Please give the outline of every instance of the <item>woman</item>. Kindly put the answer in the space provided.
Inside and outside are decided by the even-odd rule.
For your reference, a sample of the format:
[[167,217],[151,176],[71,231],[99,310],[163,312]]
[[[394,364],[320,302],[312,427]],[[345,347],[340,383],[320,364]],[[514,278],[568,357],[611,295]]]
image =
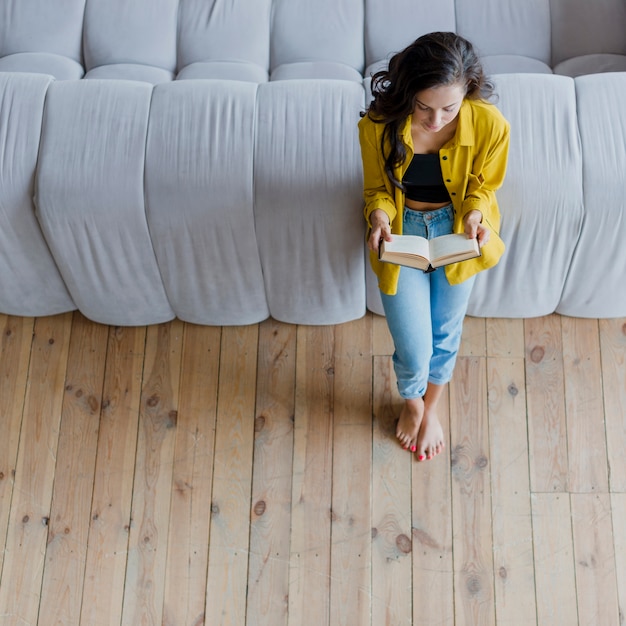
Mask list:
[[[388,69],[372,76],[373,100],[358,125],[363,165],[365,207],[371,263],[377,276],[386,318],[394,343],[394,366],[400,394],[405,400],[395,432],[400,443],[421,461],[432,458],[444,449],[443,431],[437,415],[437,405],[444,387],[451,378],[461,338],[463,320],[476,273],[497,264],[505,248],[499,236],[500,218],[495,192],[503,183],[508,158],[509,124],[493,104],[486,102],[493,94],[493,85],[487,80],[471,43],[454,33],[435,32],[423,36],[391,58]],[[482,256],[428,272],[382,262],[377,259],[380,240],[391,241],[394,234],[415,234],[430,238],[455,232],[478,240]]]

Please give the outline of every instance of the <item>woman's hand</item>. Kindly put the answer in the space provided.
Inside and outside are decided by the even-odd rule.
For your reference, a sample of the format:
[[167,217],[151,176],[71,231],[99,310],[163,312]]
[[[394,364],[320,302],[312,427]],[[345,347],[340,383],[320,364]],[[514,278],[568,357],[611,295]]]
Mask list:
[[379,246],[381,240],[390,241],[392,240],[390,223],[389,218],[385,212],[381,209],[375,209],[370,215],[370,222],[372,227],[368,241],[368,245],[369,249],[378,252]]
[[491,231],[482,224],[482,213],[478,210],[472,210],[465,215],[464,220],[464,231],[469,239],[477,239],[480,248],[489,241]]

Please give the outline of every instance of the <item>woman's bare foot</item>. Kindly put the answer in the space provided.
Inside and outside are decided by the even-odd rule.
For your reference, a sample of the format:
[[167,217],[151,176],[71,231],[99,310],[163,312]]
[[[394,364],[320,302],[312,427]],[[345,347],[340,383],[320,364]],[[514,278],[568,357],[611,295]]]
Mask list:
[[406,399],[397,424],[396,432],[396,436],[403,448],[412,452],[417,451],[418,434],[419,434],[424,414],[424,402],[422,398]]
[[434,410],[425,410],[420,426],[417,441],[417,447],[416,454],[418,461],[423,461],[432,459],[442,451],[445,446],[443,430],[438,418]]

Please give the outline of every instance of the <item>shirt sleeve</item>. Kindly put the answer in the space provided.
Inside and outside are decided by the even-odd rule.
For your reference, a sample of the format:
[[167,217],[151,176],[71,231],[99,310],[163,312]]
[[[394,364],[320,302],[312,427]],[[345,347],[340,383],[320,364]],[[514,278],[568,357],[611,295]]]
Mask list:
[[371,227],[370,217],[372,212],[377,209],[382,209],[388,216],[391,224],[397,213],[390,183],[382,165],[383,161],[373,128],[374,122],[363,117],[359,124],[359,136],[363,169],[364,198],[365,202],[364,211],[365,218]]

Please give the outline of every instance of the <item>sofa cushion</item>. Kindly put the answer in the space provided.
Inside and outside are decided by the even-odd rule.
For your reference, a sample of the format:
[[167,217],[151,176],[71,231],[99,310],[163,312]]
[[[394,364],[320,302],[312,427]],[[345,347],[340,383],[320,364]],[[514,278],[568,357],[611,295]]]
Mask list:
[[269,316],[256,238],[253,210],[253,170],[255,109],[257,86],[249,82],[211,80],[177,81],[156,87],[152,99],[146,161],[146,212],[155,253],[168,297],[177,316],[192,323],[219,325],[248,324],[259,322]]
[[363,105],[363,89],[360,83],[335,80],[284,80],[259,85],[254,156],[254,208],[257,237],[270,313],[276,320],[307,324],[335,324],[359,318],[365,313],[364,254],[365,223],[362,216],[362,177],[357,125]]
[[579,239],[557,311],[566,315],[585,317],[621,317],[626,310],[626,212],[623,208],[626,204],[626,117],[626,73],[585,75],[575,79],[580,137],[583,157],[583,183],[585,212]]
[[481,57],[481,61],[485,70],[488,75],[510,73],[540,73],[551,74],[552,70],[546,63],[533,58],[517,55],[501,54],[499,55],[489,55]]
[[263,67],[254,63],[239,61],[208,61],[204,62],[196,62],[186,66],[176,76],[176,80],[210,79],[233,80],[248,82],[259,83],[268,82],[268,71]]
[[363,21],[364,17],[363,0],[318,0],[314,2],[307,0],[273,0],[270,51],[270,73],[276,68],[284,64],[317,61],[343,64],[353,68],[360,73],[364,68],[363,37]]
[[550,0],[551,10],[552,52],[552,67],[556,68],[563,61],[577,57],[599,54],[611,54],[626,55],[626,2],[622,0]]
[[38,166],[36,203],[39,222],[73,300],[86,317],[102,323],[116,325],[140,325],[164,322],[175,317],[165,293],[155,257],[146,218],[144,195],[144,160],[152,86],[141,82],[104,80],[59,81],[51,84],[47,95]]
[[370,66],[382,60],[387,60],[395,53],[401,50],[421,35],[434,31],[456,31],[456,25],[454,0],[400,0],[385,1],[377,0],[365,0],[365,64],[367,68],[365,76],[369,76]]
[[620,72],[626,72],[626,55],[608,54],[592,54],[566,60],[558,64],[554,69],[554,73],[574,77],[597,73]]
[[0,57],[23,52],[36,52],[51,53],[74,60],[79,64],[82,60],[82,34],[85,5],[85,0],[1,0],[0,5]]
[[559,303],[584,218],[583,194],[581,173],[583,165],[578,130],[574,81],[570,78],[545,74],[504,74],[494,76],[498,95],[498,106],[511,124],[511,138],[508,169],[504,184],[497,194],[502,216],[501,235],[507,246],[504,256],[496,267],[478,275],[472,294],[468,311],[472,315],[503,317],[529,317],[551,314]]
[[172,72],[156,67],[138,64],[125,63],[121,64],[104,65],[92,68],[85,76],[86,79],[105,79],[128,80],[146,82],[155,85],[157,84],[170,82],[174,79]]
[[79,63],[72,59],[60,55],[42,52],[24,52],[10,55],[0,58],[0,72],[23,72],[45,74],[52,76],[58,80],[74,80],[82,78],[84,74],[84,68]]
[[178,2],[174,0],[90,0],[86,4],[84,30],[84,53],[86,70],[90,70],[98,66],[128,63],[148,65],[174,72],[177,64],[176,59]]
[[[178,18],[178,72],[194,63],[209,61],[241,62],[259,66],[267,72],[269,68],[272,0],[257,0],[246,2],[220,2],[216,0],[181,0]],[[218,76],[204,76],[204,78],[218,78]]]
[[360,72],[353,68],[344,64],[324,61],[311,62],[289,63],[281,65],[274,69],[271,75],[271,80],[315,79],[331,79],[353,81],[361,83],[362,79]]
[[48,76],[14,73],[1,73],[0,81],[0,154],[9,158],[0,158],[0,265],[0,311],[6,314],[29,316],[37,316],[55,314],[72,310],[76,308],[66,288],[36,219],[33,203],[35,175],[46,92],[53,79]]
[[534,59],[548,65],[550,61],[550,13],[549,0],[480,0],[455,0],[457,32],[471,41],[481,56],[504,55],[512,55]]

